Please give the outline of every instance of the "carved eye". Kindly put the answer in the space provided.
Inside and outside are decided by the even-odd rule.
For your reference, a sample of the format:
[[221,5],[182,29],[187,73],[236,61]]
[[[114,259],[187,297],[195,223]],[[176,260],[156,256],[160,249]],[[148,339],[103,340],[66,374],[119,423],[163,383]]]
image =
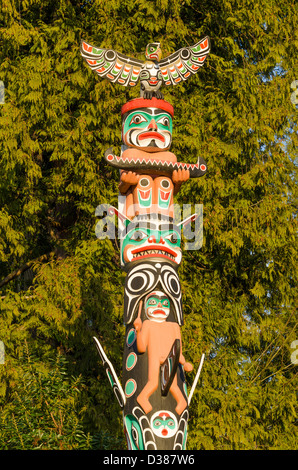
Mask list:
[[142,178],[139,182],[140,186],[142,186],[144,188],[148,186],[150,182],[149,181],[147,178]]
[[171,244],[177,244],[178,240],[178,237],[177,233],[174,232],[170,234],[165,237],[165,239],[169,240]]
[[139,230],[137,231],[135,231],[130,238],[130,240],[139,241],[143,240],[147,235],[143,232]]
[[148,70],[142,70],[140,73],[140,79],[148,79],[150,78],[150,74]]
[[169,307],[169,301],[168,300],[164,300],[162,303],[162,306],[167,307]]
[[153,298],[151,299],[149,299],[148,304],[149,305],[156,305],[157,303],[155,299]]
[[154,425],[155,427],[159,427],[163,424],[162,423],[161,421],[157,419],[158,420],[154,420]]
[[157,121],[159,123],[163,125],[164,126],[169,128],[170,126],[170,121],[168,117],[165,116],[163,117]]
[[161,182],[161,186],[165,189],[168,189],[170,187],[170,183],[167,179],[163,179]]
[[141,115],[136,114],[138,115],[133,116],[131,120],[129,125],[133,124],[132,123],[136,124],[140,124],[140,123],[148,121]]

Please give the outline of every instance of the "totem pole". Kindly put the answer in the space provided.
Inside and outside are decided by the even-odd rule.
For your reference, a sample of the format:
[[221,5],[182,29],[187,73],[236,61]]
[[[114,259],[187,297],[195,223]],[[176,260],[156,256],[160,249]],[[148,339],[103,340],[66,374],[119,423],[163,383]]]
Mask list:
[[173,106],[164,99],[160,89],[161,85],[174,85],[196,73],[203,64],[210,50],[210,39],[206,37],[192,47],[184,47],[161,61],[160,43],[147,44],[145,62],[129,57],[110,49],[98,49],[82,41],[81,53],[90,68],[100,76],[118,84],[133,87],[140,80],[140,96],[125,103],[122,107],[122,144],[120,156],[116,156],[111,148],[106,151],[105,158],[109,164],[119,169],[119,207],[109,209],[118,216],[121,229],[121,267],[126,273],[124,292],[124,323],[126,328],[123,358],[122,384],[98,340],[93,338],[123,413],[124,430],[129,450],[185,450],[187,434],[188,407],[202,367],[203,356],[191,390],[188,395],[184,374],[194,368],[184,357],[180,328],[183,322],[182,294],[177,270],[182,259],[181,242],[181,229],[196,218],[196,213],[181,222],[175,221],[174,198],[184,181],[205,175],[207,169],[205,161],[201,158],[194,164],[178,162],[175,154],[170,151],[172,136]]

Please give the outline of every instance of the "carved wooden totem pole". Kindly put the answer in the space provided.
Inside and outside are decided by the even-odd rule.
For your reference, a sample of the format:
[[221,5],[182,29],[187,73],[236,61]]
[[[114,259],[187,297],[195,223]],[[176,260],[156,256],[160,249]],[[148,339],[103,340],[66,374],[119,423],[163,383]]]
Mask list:
[[205,161],[200,158],[196,164],[178,162],[175,154],[170,151],[172,140],[172,122],[174,114],[173,106],[162,98],[161,85],[175,85],[198,71],[203,64],[210,50],[210,39],[206,37],[192,47],[184,47],[161,61],[160,43],[147,44],[145,62],[130,58],[110,49],[98,49],[82,41],[81,53],[87,63],[99,76],[125,86],[134,86],[140,81],[140,98],[133,99],[122,105],[122,146],[120,156],[115,156],[111,148],[106,151],[105,158],[108,163],[119,169],[120,176],[119,191],[121,196],[118,209],[111,207],[121,223],[121,268],[126,271],[124,291],[124,322],[126,327],[121,384],[99,341],[94,338],[99,353],[123,412],[124,429],[129,450],[185,450],[187,434],[188,408],[202,365],[202,360],[191,390],[188,395],[185,380],[185,372],[191,371],[194,367],[184,358],[180,328],[183,322],[182,294],[177,270],[182,259],[181,242],[181,230],[185,224],[190,223],[197,215],[192,216],[181,222],[175,222],[174,211],[174,196],[179,191],[181,184],[189,179],[203,176],[207,170]]

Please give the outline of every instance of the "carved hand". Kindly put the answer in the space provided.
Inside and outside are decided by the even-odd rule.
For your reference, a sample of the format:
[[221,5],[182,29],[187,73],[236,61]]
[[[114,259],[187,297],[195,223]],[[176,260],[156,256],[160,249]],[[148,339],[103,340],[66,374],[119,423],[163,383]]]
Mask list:
[[190,176],[190,174],[189,170],[183,169],[177,169],[179,170],[174,170],[172,174],[172,180],[174,184],[176,184],[184,182],[188,180]]
[[191,363],[187,362],[185,362],[184,366],[184,370],[187,372],[191,372],[193,369],[193,365]]
[[136,319],[133,324],[136,331],[137,332],[141,329],[142,325],[142,320],[140,318],[136,318]]
[[138,183],[140,176],[140,175],[135,172],[129,171],[128,172],[124,171],[121,174],[120,180],[124,183],[132,185],[136,185]]

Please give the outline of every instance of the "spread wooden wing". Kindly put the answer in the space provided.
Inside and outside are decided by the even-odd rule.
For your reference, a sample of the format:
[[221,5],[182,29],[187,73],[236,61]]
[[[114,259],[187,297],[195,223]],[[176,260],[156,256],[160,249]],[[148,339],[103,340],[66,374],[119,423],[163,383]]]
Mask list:
[[90,68],[97,73],[100,77],[109,79],[112,82],[114,82],[124,86],[135,86],[138,81],[140,72],[142,68],[143,62],[134,58],[130,58],[112,49],[97,48],[82,41],[81,44],[81,54]]
[[162,74],[164,85],[175,85],[195,74],[204,63],[205,60],[210,51],[210,38],[207,36],[192,46],[182,48],[159,62],[160,69]]

